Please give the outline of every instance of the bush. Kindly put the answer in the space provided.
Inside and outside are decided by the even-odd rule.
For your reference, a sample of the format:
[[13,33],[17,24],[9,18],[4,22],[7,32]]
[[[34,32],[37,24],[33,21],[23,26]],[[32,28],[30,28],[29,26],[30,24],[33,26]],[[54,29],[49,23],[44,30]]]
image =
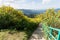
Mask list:
[[[34,30],[36,27],[38,23],[36,22],[39,20],[35,21],[34,22],[35,18],[28,18],[28,17],[24,15],[22,11],[19,11],[9,6],[2,6],[4,7],[0,7],[0,29],[11,29],[24,30]],[[31,22],[31,20],[32,20],[32,21]]]

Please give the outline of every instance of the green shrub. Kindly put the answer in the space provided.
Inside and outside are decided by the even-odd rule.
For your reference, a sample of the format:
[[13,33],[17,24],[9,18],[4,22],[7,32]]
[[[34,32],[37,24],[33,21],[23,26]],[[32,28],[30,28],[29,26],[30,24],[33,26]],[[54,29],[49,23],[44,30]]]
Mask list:
[[33,20],[34,21],[30,21],[34,18],[28,18],[28,17],[24,15],[22,11],[19,11],[11,7],[7,6],[2,6],[4,7],[0,7],[0,29],[11,29],[24,30],[34,30],[37,26],[38,23]]

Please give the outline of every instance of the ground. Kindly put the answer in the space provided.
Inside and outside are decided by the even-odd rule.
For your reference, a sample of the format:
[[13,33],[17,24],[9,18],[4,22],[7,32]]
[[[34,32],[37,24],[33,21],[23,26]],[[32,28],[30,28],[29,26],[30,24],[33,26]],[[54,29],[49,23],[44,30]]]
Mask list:
[[9,30],[5,30],[3,31],[4,30],[0,31],[0,40],[24,40],[26,35],[27,34],[23,31],[20,32],[16,31],[12,30],[14,31]]
[[44,32],[43,32],[41,24],[39,24],[39,26],[33,33],[29,40],[46,40],[44,36]]
[[[40,24],[39,26],[33,33],[28,31],[29,32],[22,31],[10,30],[0,30],[0,40],[27,40],[27,38],[30,37],[28,40],[45,40],[44,35],[42,28],[42,26]],[[32,34],[31,38],[30,36],[28,35],[31,35]]]

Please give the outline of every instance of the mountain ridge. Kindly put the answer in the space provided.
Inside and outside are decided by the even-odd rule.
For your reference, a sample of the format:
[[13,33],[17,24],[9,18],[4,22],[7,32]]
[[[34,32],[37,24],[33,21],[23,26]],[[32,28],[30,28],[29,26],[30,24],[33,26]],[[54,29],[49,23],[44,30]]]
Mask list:
[[[34,17],[34,15],[40,14],[45,12],[46,10],[47,9],[42,10],[44,9],[40,10],[37,10],[27,9],[17,9],[23,11],[24,15],[26,15],[30,17],[32,17],[30,16]],[[60,10],[60,8],[58,8],[56,9],[54,10],[56,11]]]

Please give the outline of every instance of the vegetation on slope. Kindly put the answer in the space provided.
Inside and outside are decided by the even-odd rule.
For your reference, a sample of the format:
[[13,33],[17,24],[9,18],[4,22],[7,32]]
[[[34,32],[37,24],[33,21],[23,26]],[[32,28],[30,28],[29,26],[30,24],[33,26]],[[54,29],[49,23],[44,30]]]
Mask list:
[[59,22],[60,16],[60,11],[56,12],[55,13],[54,9],[50,9],[46,10],[46,12],[42,14],[38,15],[37,14],[34,18],[30,18],[26,16],[25,16],[23,12],[19,10],[17,10],[9,6],[4,6],[0,7],[0,29],[6,29],[13,30],[24,31],[24,34],[25,32],[27,36],[25,37],[28,39],[36,28],[37,28],[39,23],[42,22],[42,23],[46,22],[48,26],[49,26],[49,25],[53,27],[60,28],[59,24],[60,26],[60,20]]
[[54,9],[47,9],[49,10],[45,10],[47,11],[43,14],[38,15],[35,17],[39,18],[39,16],[42,20],[41,21],[42,23],[46,23],[49,27],[50,26],[57,28],[60,28],[59,24],[60,26],[60,20],[59,22],[60,18],[60,10],[56,11],[56,13]]
[[[6,30],[4,29],[13,30],[17,30],[21,32],[22,30],[25,34],[26,36],[27,34],[26,39],[27,40],[28,40],[28,39],[36,28],[38,27],[38,23],[39,23],[41,19],[39,18],[30,18],[24,15],[22,11],[19,10],[19,11],[9,6],[4,6],[0,7],[0,30]],[[4,31],[4,33],[5,33],[5,32]],[[20,33],[20,35],[21,35],[21,34]],[[4,35],[3,34],[3,36],[4,36]],[[1,37],[2,37],[2,36],[1,35]],[[4,40],[4,39],[3,38],[3,40]]]

